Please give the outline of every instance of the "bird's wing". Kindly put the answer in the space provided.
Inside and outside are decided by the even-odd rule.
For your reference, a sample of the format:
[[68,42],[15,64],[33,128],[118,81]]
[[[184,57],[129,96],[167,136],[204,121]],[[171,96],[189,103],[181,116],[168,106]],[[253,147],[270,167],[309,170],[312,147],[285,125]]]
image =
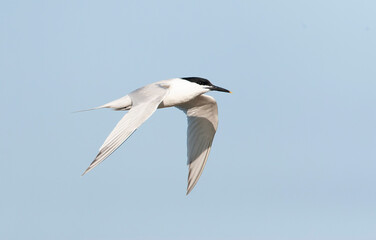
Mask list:
[[194,188],[201,175],[208,158],[214,136],[215,135],[218,123],[218,113],[217,104],[214,98],[206,95],[201,95],[191,101],[180,106],[177,107],[187,114],[188,121],[187,140],[187,152],[189,168],[187,195]]
[[82,175],[87,173],[104,160],[118,148],[135,130],[155,112],[158,106],[164,99],[168,92],[168,85],[162,84],[152,84],[136,90],[128,95],[132,98],[132,106],[128,113],[119,121],[113,130],[109,135],[103,144],[100,148],[98,154],[94,160]]

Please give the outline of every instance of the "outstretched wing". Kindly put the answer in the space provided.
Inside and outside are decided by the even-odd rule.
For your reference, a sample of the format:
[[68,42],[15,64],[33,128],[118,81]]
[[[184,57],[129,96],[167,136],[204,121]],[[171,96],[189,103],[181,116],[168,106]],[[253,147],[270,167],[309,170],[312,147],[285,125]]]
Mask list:
[[218,111],[217,104],[214,98],[206,95],[201,95],[191,101],[180,106],[178,108],[184,111],[187,115],[188,120],[187,141],[187,152],[189,168],[187,196],[196,184],[200,177],[204,168],[209,155],[212,143],[218,124]]
[[82,175],[87,173],[104,160],[111,154],[144,122],[153,114],[159,105],[163,100],[168,92],[168,86],[160,84],[151,84],[139,89],[138,89],[131,93],[129,95],[132,100],[132,106],[128,113],[119,121],[113,130],[100,148],[98,154],[94,160]]

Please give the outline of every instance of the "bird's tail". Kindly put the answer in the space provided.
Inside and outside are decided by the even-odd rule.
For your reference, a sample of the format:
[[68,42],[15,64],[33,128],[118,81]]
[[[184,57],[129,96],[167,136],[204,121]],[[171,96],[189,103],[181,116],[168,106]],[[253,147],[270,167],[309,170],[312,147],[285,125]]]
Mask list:
[[103,105],[101,106],[89,109],[80,110],[72,112],[72,113],[76,113],[90,111],[99,109],[107,107]]
[[123,97],[110,102],[100,106],[94,108],[83,110],[81,110],[73,112],[73,113],[89,111],[104,108],[110,108],[116,111],[123,111],[128,110],[130,109],[132,105],[132,101],[130,97],[127,95]]

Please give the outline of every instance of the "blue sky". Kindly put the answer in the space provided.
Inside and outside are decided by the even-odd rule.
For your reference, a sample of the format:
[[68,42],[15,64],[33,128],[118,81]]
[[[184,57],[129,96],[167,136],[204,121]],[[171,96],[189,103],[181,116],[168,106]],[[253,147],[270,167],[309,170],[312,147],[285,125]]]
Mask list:
[[[0,1],[0,106],[2,110],[0,156],[0,239],[176,239],[339,240],[368,240],[376,238],[376,126],[376,45],[376,3],[372,1],[270,1],[15,1]],[[93,159],[104,140],[123,113],[105,110],[73,114],[71,112],[96,106],[125,95],[131,91],[150,82],[182,76],[199,76],[207,78],[215,84],[231,90],[233,94],[212,93],[219,105],[219,126],[208,163],[200,180],[189,196],[185,196],[187,174],[186,157],[186,119],[183,113],[173,108],[158,111],[118,150],[99,166],[84,177],[80,176]]]

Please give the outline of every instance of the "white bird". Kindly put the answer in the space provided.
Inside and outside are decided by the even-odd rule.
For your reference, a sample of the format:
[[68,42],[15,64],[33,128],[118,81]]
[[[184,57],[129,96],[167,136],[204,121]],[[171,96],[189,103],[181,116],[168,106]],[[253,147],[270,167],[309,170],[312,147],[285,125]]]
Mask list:
[[121,98],[89,110],[104,108],[111,108],[115,110],[129,110],[117,124],[99,149],[99,153],[94,160],[82,175],[86,174],[109,156],[144,122],[155,112],[157,108],[176,107],[186,113],[188,119],[187,142],[187,153],[189,169],[187,191],[187,195],[191,192],[201,175],[207,160],[218,123],[218,113],[217,104],[214,98],[203,94],[209,91],[218,91],[231,93],[229,90],[213,85],[209,80],[198,77],[187,77],[160,81],[147,85],[136,90]]

